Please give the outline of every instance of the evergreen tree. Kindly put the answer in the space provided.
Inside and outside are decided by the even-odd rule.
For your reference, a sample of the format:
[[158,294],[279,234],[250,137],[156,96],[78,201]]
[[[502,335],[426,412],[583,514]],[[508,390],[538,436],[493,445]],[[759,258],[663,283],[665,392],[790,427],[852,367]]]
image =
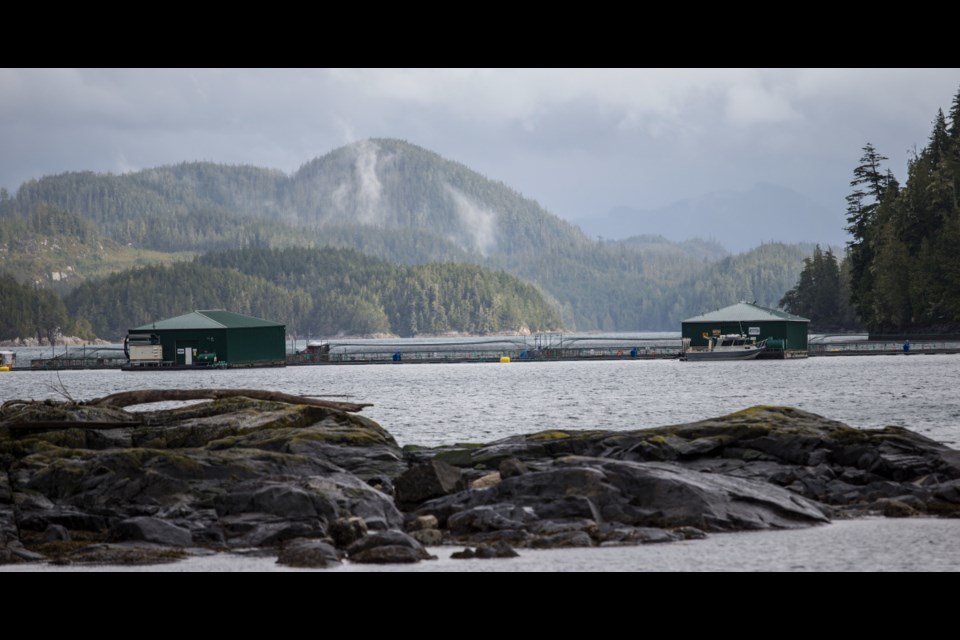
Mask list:
[[854,177],[850,184],[855,190],[846,197],[848,228],[853,239],[848,243],[848,255],[851,262],[851,283],[852,299],[854,306],[861,317],[868,317],[870,313],[873,282],[869,268],[873,260],[875,251],[871,235],[874,230],[878,211],[889,186],[894,181],[891,173],[882,171],[881,162],[888,159],[879,154],[870,142],[863,147],[863,152],[858,165],[854,170]]
[[960,122],[960,95],[959,91],[953,102],[949,120],[940,109],[934,119],[927,145],[910,159],[906,181],[902,190],[889,172],[885,179],[878,178],[880,156],[868,144],[852,184],[856,189],[848,198],[848,229],[854,238],[849,247],[851,298],[860,316],[871,330],[885,331],[924,330],[960,330],[960,269],[956,255],[960,240]]
[[70,321],[64,302],[53,292],[42,289],[35,285],[21,285],[10,274],[0,274],[0,339],[6,340],[35,337],[39,342],[51,342],[60,335],[70,326]]
[[883,197],[888,182],[887,175],[881,170],[881,163],[889,158],[880,155],[871,143],[867,143],[863,148],[863,154],[860,159],[860,163],[854,170],[854,176],[849,185],[855,189],[846,199],[848,204],[847,214],[848,230],[854,238],[853,245],[863,242],[874,219],[875,213]]
[[852,328],[857,325],[843,305],[845,290],[842,281],[840,267],[832,250],[822,251],[818,244],[811,256],[805,259],[803,268],[796,286],[788,291],[779,302],[780,306],[790,312],[810,319],[812,329],[819,331],[833,331]]

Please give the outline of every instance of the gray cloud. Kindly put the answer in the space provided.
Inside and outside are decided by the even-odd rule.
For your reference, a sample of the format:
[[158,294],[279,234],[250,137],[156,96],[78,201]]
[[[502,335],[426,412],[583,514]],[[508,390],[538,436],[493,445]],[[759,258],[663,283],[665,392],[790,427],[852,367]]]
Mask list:
[[565,218],[581,218],[601,214],[617,204],[646,209],[719,189],[745,189],[759,181],[791,187],[831,208],[841,209],[851,174],[863,144],[870,140],[890,159],[890,166],[902,180],[910,147],[925,144],[937,108],[947,109],[960,84],[959,69],[827,69],[775,70],[769,69],[421,70],[19,70],[0,70],[0,185],[12,190],[28,179],[70,170],[124,172],[188,159],[274,167],[288,172],[340,145],[371,137],[399,137],[436,151],[511,186]]

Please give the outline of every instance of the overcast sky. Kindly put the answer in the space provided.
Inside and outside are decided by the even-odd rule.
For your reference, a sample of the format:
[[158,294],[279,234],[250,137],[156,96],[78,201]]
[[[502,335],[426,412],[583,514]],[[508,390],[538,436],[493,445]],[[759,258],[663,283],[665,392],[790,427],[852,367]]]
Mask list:
[[871,142],[886,156],[899,180],[904,181],[908,150],[925,145],[938,107],[947,111],[960,86],[960,69],[778,70],[723,69],[567,70],[18,70],[0,69],[0,185],[13,192],[24,180],[76,169],[118,173],[196,159],[271,167],[291,173],[306,162],[344,144],[370,137],[399,137],[464,164],[535,199],[551,211],[570,220],[603,214],[613,207],[653,208],[720,189],[745,190],[759,181],[790,187],[831,208],[843,209],[851,173],[865,142]]

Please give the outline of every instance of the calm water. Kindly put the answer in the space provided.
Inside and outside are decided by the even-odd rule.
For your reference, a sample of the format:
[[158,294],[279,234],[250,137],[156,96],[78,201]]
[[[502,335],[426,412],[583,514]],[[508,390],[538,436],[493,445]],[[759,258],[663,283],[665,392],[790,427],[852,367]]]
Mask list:
[[509,435],[548,429],[636,429],[713,417],[757,404],[783,404],[807,410],[859,427],[904,426],[951,445],[960,447],[960,355],[858,356],[782,361],[692,363],[673,360],[631,361],[319,366],[242,370],[177,372],[66,371],[62,372],[26,371],[0,374],[0,400],[15,398],[61,398],[64,391],[76,399],[88,399],[119,391],[143,388],[254,387],[308,395],[348,395],[355,401],[375,403],[363,413],[386,427],[401,444],[436,445],[446,443],[488,441]]
[[[761,403],[791,405],[863,428],[900,425],[960,448],[960,355],[912,356],[857,356],[784,361],[690,363],[671,360],[650,361],[321,366],[273,369],[148,373],[109,371],[24,372],[0,373],[0,401],[12,398],[61,398],[64,391],[76,399],[89,399],[118,391],[144,388],[255,387],[308,395],[350,395],[356,401],[375,403],[363,413],[386,427],[402,445],[488,441],[509,435],[548,429],[637,429],[713,417]],[[632,548],[524,552],[521,559],[493,563],[448,561],[450,549],[436,550],[442,560],[400,570],[723,570],[960,570],[960,520],[885,520],[844,521],[807,530],[716,535],[706,540]],[[223,555],[192,560],[162,570],[272,570],[276,566],[269,560]],[[371,570],[367,567],[346,566],[337,571]]]

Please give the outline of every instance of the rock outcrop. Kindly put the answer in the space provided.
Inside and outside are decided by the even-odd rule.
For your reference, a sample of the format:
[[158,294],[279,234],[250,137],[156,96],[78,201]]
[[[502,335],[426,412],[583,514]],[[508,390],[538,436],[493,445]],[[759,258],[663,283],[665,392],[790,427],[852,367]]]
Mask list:
[[[235,397],[164,412],[129,414],[119,409],[55,403],[7,404],[0,418],[0,484],[0,532],[7,562],[23,558],[20,547],[43,549],[44,535],[55,526],[74,542],[56,547],[57,561],[71,562],[70,552],[92,542],[214,548],[275,547],[295,538],[322,539],[335,534],[346,545],[370,531],[402,528],[404,518],[383,486],[408,468],[396,443],[386,431],[370,420],[336,409]],[[49,429],[48,424],[79,423],[77,427]],[[343,532],[353,520],[358,535]],[[98,428],[80,428],[86,418]],[[101,556],[108,557],[111,546],[102,547]]]
[[435,515],[451,541],[478,544],[501,539],[517,546],[547,547],[629,544],[699,537],[703,532],[794,527],[826,522],[828,518],[876,513],[896,518],[915,514],[960,516],[960,452],[899,427],[863,431],[795,408],[759,406],[719,418],[688,424],[632,431],[548,431],[506,438],[489,444],[408,450],[408,455],[422,464],[430,457],[479,473],[496,468],[503,480],[424,502],[415,513]]
[[156,562],[177,560],[191,547],[225,550],[259,547],[277,555],[281,563],[299,567],[337,566],[341,562],[416,562],[433,556],[423,545],[473,545],[472,557],[506,557],[508,549],[626,545],[701,538],[711,532],[807,526],[857,514],[960,516],[960,453],[905,429],[860,430],[805,412],[783,407],[756,407],[720,418],[682,425],[632,431],[545,431],[480,445],[401,449],[381,426],[340,407],[226,396],[208,403],[164,411],[132,413],[108,404],[7,402],[0,411],[0,562]]
[[[960,452],[898,426],[872,430],[858,429],[794,408],[759,406],[722,417],[688,424],[631,431],[551,431],[515,436],[481,446],[436,448],[433,456],[461,467],[496,469],[502,461],[518,457],[534,470],[568,455],[634,462],[661,462],[690,470],[754,480],[783,487],[791,492],[838,508],[844,512],[855,512],[880,498],[913,495],[923,503],[923,511],[930,513],[954,513],[960,478]],[[415,454],[421,462],[429,453],[421,448]]]

